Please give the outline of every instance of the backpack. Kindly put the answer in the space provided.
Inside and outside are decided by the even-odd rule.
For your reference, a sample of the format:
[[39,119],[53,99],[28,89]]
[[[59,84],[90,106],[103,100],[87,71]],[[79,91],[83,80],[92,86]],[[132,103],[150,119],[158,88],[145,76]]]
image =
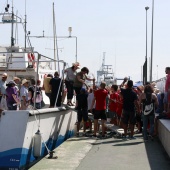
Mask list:
[[154,103],[152,101],[152,94],[151,93],[147,94],[146,92],[146,97],[145,101],[146,99],[144,106],[144,110],[143,111],[144,115],[148,115],[152,113],[154,110]]
[[[40,103],[42,101],[42,93],[41,93],[41,90],[40,87],[34,88],[34,93],[36,91],[36,97],[34,96],[32,97],[32,101],[34,103],[35,100],[35,103]],[[34,95],[34,94],[33,95]]]

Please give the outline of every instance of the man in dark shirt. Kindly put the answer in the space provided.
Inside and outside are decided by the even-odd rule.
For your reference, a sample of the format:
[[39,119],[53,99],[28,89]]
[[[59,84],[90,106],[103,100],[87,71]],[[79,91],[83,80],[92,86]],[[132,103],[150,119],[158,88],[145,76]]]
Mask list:
[[128,80],[127,84],[127,88],[125,89],[121,88],[121,92],[123,96],[123,108],[122,119],[124,130],[124,136],[125,134],[124,138],[126,139],[127,133],[127,128],[129,123],[130,125],[130,127],[131,133],[129,137],[131,138],[129,139],[134,139],[133,135],[134,133],[134,126],[136,122],[135,119],[135,105],[139,113],[139,106],[137,100],[137,95],[132,89],[133,85],[133,81],[132,80]]
[[[61,106],[62,96],[62,81],[59,77],[59,73],[56,71],[54,74],[54,78],[51,79],[49,83],[51,89],[50,104],[51,106],[49,107],[55,107],[55,102],[56,102],[56,106],[59,107]],[[56,98],[57,99],[57,103],[56,100]]]
[[80,122],[81,124],[82,118],[83,120],[84,125],[83,128],[84,132],[83,135],[86,136],[85,131],[86,133],[86,123],[88,119],[88,104],[87,99],[88,95],[85,89],[86,88],[81,88],[80,93],[81,94],[78,94],[76,99],[77,101],[77,106],[78,116],[77,131],[77,136],[79,136]]

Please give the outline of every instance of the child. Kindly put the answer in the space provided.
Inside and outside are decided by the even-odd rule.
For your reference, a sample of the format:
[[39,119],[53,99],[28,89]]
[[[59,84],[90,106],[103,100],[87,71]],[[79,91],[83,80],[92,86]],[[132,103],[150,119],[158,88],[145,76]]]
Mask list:
[[99,119],[101,119],[102,123],[102,137],[105,137],[105,130],[104,123],[106,120],[106,98],[108,94],[108,91],[104,88],[106,87],[106,83],[104,82],[103,81],[100,85],[100,89],[95,91],[94,93],[94,97],[91,107],[91,111],[92,111],[95,101],[96,103],[94,117],[94,133],[92,137],[96,137],[97,130],[98,120]]
[[123,97],[121,93],[121,91],[118,96],[117,107],[116,114],[117,112],[118,122],[118,126],[122,127],[121,123],[121,119],[123,104]]
[[85,89],[86,88],[81,88],[80,93],[81,94],[78,94],[76,99],[77,101],[77,110],[78,116],[77,131],[77,136],[79,136],[80,122],[81,124],[82,118],[83,120],[83,136],[86,136],[86,123],[88,119],[88,108],[87,99],[88,95]]
[[109,103],[109,116],[111,119],[111,123],[117,125],[118,123],[116,109],[117,111],[117,107],[118,95],[117,91],[118,87],[117,85],[112,85],[111,90],[110,98]]

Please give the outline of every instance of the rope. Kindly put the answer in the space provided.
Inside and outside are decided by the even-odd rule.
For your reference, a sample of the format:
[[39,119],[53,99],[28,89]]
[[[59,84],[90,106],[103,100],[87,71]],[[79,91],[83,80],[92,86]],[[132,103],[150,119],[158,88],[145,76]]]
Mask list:
[[[38,128],[38,131],[41,131],[39,130],[40,126],[40,114],[39,110],[35,108],[32,106],[30,106],[33,112],[33,113],[35,120],[36,123]],[[47,151],[49,155],[51,151],[49,150],[40,132],[41,138],[47,150]],[[35,113],[35,110],[37,110],[39,114],[39,123],[37,117]]]

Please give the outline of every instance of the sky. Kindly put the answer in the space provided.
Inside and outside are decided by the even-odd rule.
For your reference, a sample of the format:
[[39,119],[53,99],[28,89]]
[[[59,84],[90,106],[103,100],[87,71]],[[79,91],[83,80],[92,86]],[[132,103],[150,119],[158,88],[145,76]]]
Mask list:
[[[77,36],[77,61],[80,62],[81,67],[85,66],[89,68],[90,72],[97,76],[96,72],[101,68],[103,56],[105,52],[105,64],[109,64],[113,66],[113,70],[116,78],[122,78],[128,75],[135,82],[141,80],[141,68],[144,63],[146,54],[146,13],[145,6],[149,7],[147,14],[148,35],[147,39],[148,47],[148,61],[151,56],[151,43],[152,9],[152,0],[71,0],[50,0],[46,1],[38,0],[13,0],[14,8],[14,12],[18,11],[18,15],[24,19],[25,11],[25,3],[26,1],[27,31],[31,31],[31,36],[41,36],[44,30],[45,36],[53,36],[53,15],[52,4],[54,1],[56,26],[56,32],[58,37],[63,36],[66,38],[58,38],[57,42],[59,59],[66,61],[70,67],[74,61],[75,63],[76,49],[76,37],[68,38],[69,34],[68,27],[72,27],[72,36]],[[153,80],[161,78],[165,76],[165,67],[170,66],[170,50],[169,46],[170,42],[170,24],[169,20],[170,16],[170,0],[154,0],[154,9],[153,42]],[[40,53],[53,58],[53,39],[49,38],[30,38],[32,46]],[[10,25],[6,25],[0,24],[0,45],[5,45],[10,44]],[[18,41],[20,45],[24,45],[24,36],[22,26],[18,26],[19,37]],[[6,5],[7,0],[0,0],[0,13],[4,12],[4,8]],[[12,4],[12,0],[8,0],[8,4]]]

